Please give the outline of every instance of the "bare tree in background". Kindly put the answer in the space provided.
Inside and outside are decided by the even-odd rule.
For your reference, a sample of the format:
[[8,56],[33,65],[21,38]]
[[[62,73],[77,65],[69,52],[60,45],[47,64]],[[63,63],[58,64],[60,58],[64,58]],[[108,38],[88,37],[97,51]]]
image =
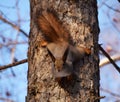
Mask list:
[[[24,100],[25,95],[25,91],[24,91],[26,87],[25,84],[28,81],[26,80],[25,82],[26,77],[25,73],[27,72],[27,64],[26,64],[19,66],[13,67],[16,63],[18,66],[22,60],[23,63],[22,59],[26,59],[27,53],[28,42],[29,20],[29,12],[27,11],[29,7],[29,6],[22,12],[21,8],[23,8],[21,4],[21,0],[17,0],[6,3],[4,3],[8,1],[6,0],[7,1],[0,2],[0,102],[13,102],[17,101],[18,102],[19,97],[21,96],[21,101]],[[19,84],[17,84],[18,82],[19,79]],[[16,94],[17,91],[19,94]],[[22,92],[22,96],[20,93]],[[26,14],[23,13],[26,12]],[[6,5],[9,4],[8,6]],[[7,69],[8,68],[10,69]],[[6,70],[3,70],[4,69]]]
[[[7,83],[10,85],[4,84],[2,85],[6,87],[6,91],[2,86],[1,82],[7,78],[8,80],[20,78],[18,77],[24,76],[25,72],[22,72],[24,71],[18,73],[17,68],[21,70],[26,70],[27,68],[28,67],[19,68],[19,65],[18,67],[14,67],[14,66],[27,62],[27,59],[24,59],[26,54],[27,50],[25,52],[23,46],[27,46],[28,32],[23,26],[28,22],[28,18],[26,18],[27,16],[23,17],[24,14],[21,13],[21,8],[25,5],[20,5],[20,1],[15,1],[14,7],[12,3],[10,6],[6,6],[2,4],[0,4],[0,28],[1,26],[0,33],[0,70],[4,71],[0,71],[0,101],[15,102],[12,100],[16,100],[11,96],[14,96],[14,90],[18,90],[14,87],[13,86],[14,84]],[[59,18],[66,24],[64,24],[69,31],[76,45],[82,45],[88,47],[92,45],[90,39],[91,41],[91,37],[90,34],[94,34],[92,27],[91,22],[87,23],[87,19],[92,19],[90,18],[94,15],[91,14],[96,14],[96,12],[90,14],[92,7],[89,8],[88,4],[84,3],[76,4],[77,0],[75,1],[69,0],[69,2],[65,1],[67,2],[66,6],[64,6],[60,3],[56,1],[56,6],[51,6],[57,11],[59,15]],[[103,12],[107,15],[109,22],[116,31],[113,32],[115,37],[117,35],[116,34],[120,32],[119,25],[120,24],[119,15],[120,11],[119,10],[119,6],[115,6],[115,5],[111,6],[107,1],[111,1],[109,0],[105,1],[101,1],[99,5],[98,6],[99,10],[102,8]],[[102,43],[104,47],[114,61],[118,61],[120,60],[120,56],[119,54],[120,50],[118,46],[120,45],[119,40],[114,41],[111,36],[110,37],[111,40],[105,39],[105,38],[101,38],[100,34],[100,38],[103,39],[107,44]],[[113,92],[109,87],[110,83],[106,83],[109,84],[107,88],[104,87],[104,82],[102,82],[100,90],[105,93],[102,94],[103,95],[105,94],[106,98],[102,99],[107,101],[112,99],[113,100],[119,101],[120,99],[119,92],[117,95],[117,91]],[[84,58],[85,62],[83,66],[80,67],[80,79],[78,83],[79,83],[82,89],[84,85],[85,87],[83,78],[85,79],[89,76],[81,74],[83,73],[85,74],[92,70],[87,68],[93,68],[94,71],[94,68],[90,66],[85,67],[88,62],[90,61],[94,53],[93,53],[92,52],[91,56],[87,57]],[[64,94],[64,92],[54,80],[51,72],[51,64],[47,64],[50,65],[46,67],[48,71],[47,75],[41,77],[44,79],[44,78],[48,79],[42,84],[48,87],[46,89],[50,88],[45,83],[49,81],[49,78],[51,82],[48,85],[54,84],[54,90],[60,92]],[[110,64],[109,60],[105,60],[103,56],[101,60],[99,65],[101,69],[102,75],[103,71],[107,69],[106,64]],[[38,50],[39,48],[39,44],[40,38],[40,33],[38,34],[39,31],[35,31],[33,35],[38,41],[33,45],[37,46],[38,43]],[[35,72],[35,73],[39,72],[36,76],[30,77],[37,77],[36,80],[31,80],[39,83],[35,85],[40,85],[39,80],[37,79],[39,74],[40,68],[40,65]],[[39,97],[39,89],[34,90],[30,90],[34,93],[38,93],[34,95]],[[12,13],[11,10],[12,10],[16,12],[13,18],[12,18],[8,15]],[[103,35],[107,35],[107,33],[109,33],[108,35],[111,35],[110,29],[105,32],[103,30]],[[111,75],[109,71],[108,73],[112,76],[119,76],[118,73],[114,73],[113,71]],[[24,93],[24,89],[23,89],[17,93],[16,97],[17,97],[21,94],[19,93]],[[50,96],[49,94],[43,94],[45,93],[41,94],[44,96],[48,96],[48,100]],[[36,10],[36,4],[33,4],[31,10],[32,10],[33,6]],[[7,13],[1,9],[2,8],[6,9]],[[117,79],[113,82],[117,84],[118,84]],[[20,57],[16,56],[16,52],[17,53],[21,56]],[[61,89],[63,91],[58,91],[57,87]],[[108,11],[104,9],[103,8],[104,7],[108,8]],[[59,97],[63,97],[61,96],[57,96],[58,94],[54,95],[59,98]],[[46,51],[46,55],[48,55],[46,49],[42,49]],[[93,46],[93,50],[92,51],[94,52],[94,48],[97,46]],[[91,84],[89,84],[88,87],[87,87],[83,89],[87,89]],[[72,92],[74,92],[74,86],[71,87],[73,88]],[[6,68],[11,68],[8,70],[2,70],[4,69],[8,69]],[[70,98],[69,94],[66,100]],[[60,12],[60,10],[62,7],[66,7],[61,10]],[[111,15],[111,11],[115,12]],[[89,12],[90,16],[86,16]],[[36,24],[32,23],[34,27]],[[47,57],[49,62],[51,60]],[[43,63],[46,65],[47,61]],[[91,81],[87,80],[86,80],[88,83]],[[19,86],[21,84],[20,80],[19,82]],[[36,88],[34,85],[31,87]],[[84,38],[85,39],[88,38],[85,42]],[[38,53],[40,52],[38,51],[34,50]],[[44,92],[46,93],[50,90],[46,91]],[[103,25],[107,26],[108,25],[103,24]],[[100,53],[101,57],[103,55]],[[97,97],[98,99],[102,97]],[[30,21],[33,22],[33,19]],[[94,39],[93,43],[96,40]],[[73,10],[73,6],[75,6],[74,8]],[[44,68],[43,66],[43,70],[44,72]],[[115,68],[111,68],[110,70]],[[106,96],[106,92],[108,96]],[[70,9],[69,7],[71,4]],[[94,98],[94,94],[93,97],[91,98]],[[87,28],[90,27],[90,29]],[[88,29],[88,31],[85,30]],[[107,79],[106,82],[108,82]],[[67,10],[68,7],[69,9]],[[96,53],[99,51],[95,52]]]

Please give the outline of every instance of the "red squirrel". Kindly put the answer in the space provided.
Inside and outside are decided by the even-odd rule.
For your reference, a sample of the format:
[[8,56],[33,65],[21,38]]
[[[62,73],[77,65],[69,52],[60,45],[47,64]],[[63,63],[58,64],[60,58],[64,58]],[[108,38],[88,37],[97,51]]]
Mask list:
[[53,11],[49,10],[45,10],[47,11],[43,11],[38,15],[37,16],[37,24],[38,28],[42,33],[45,39],[41,42],[41,46],[45,47],[47,48],[49,53],[51,57],[53,62],[53,67],[52,69],[53,75],[56,79],[57,78],[67,77],[74,73],[74,69],[73,66],[74,62],[75,62],[81,59],[86,55],[89,55],[91,52],[91,50],[87,48],[81,47],[76,47],[70,44],[70,36],[68,32],[66,31],[65,27],[63,27],[62,23],[58,18]]

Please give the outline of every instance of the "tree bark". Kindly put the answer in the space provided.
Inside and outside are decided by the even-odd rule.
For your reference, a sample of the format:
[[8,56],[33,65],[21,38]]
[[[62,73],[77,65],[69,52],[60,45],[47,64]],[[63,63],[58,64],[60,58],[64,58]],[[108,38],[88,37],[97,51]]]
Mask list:
[[[28,59],[28,90],[27,95],[26,102],[99,102],[99,79],[100,81],[99,74],[99,60],[98,51],[99,53],[98,44],[98,35],[99,31],[98,20],[97,15],[98,17],[97,6],[97,1],[95,0],[30,0],[31,15],[30,32],[29,40]],[[78,73],[78,77],[73,79],[72,82],[68,83],[63,83],[63,86],[60,86],[55,80],[51,72],[51,64],[52,62],[50,58],[46,49],[47,48],[44,48],[40,47],[40,42],[42,39],[42,34],[36,27],[36,25],[34,21],[35,17],[35,13],[34,12],[39,9],[40,10],[44,10],[47,8],[53,8],[58,14],[60,19],[65,27],[69,32],[73,40],[74,45],[76,46],[77,45],[86,46],[87,48],[91,48],[91,55],[89,56],[85,56],[85,58],[74,66],[74,67],[78,69],[77,71]]]

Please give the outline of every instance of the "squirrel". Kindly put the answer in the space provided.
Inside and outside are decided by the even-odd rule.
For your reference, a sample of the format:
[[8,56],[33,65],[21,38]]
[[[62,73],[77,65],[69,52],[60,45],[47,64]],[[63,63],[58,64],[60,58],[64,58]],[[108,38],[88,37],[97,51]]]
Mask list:
[[91,50],[90,49],[79,46],[80,47],[76,47],[70,44],[70,35],[65,28],[66,27],[63,27],[62,23],[58,18],[58,17],[54,11],[52,10],[47,9],[46,11],[42,11],[38,16],[37,14],[36,22],[39,30],[41,31],[44,38],[44,40],[40,42],[42,47],[46,47],[48,51],[50,56],[51,56],[53,63],[52,69],[53,75],[56,78],[68,77],[74,73],[74,69],[73,66],[74,62],[78,61],[83,58],[84,58],[85,55],[89,55],[91,52]]

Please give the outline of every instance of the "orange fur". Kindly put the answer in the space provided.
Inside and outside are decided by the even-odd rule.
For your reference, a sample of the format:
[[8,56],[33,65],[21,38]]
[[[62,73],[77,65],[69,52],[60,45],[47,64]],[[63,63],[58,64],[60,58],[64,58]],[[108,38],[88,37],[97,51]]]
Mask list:
[[73,64],[74,62],[79,60],[83,58],[87,53],[88,56],[91,52],[91,50],[87,48],[81,47],[80,46],[78,47],[73,46],[69,43],[70,41],[70,36],[69,34],[63,26],[62,24],[56,15],[55,15],[56,13],[52,11],[48,10],[46,10],[37,15],[36,21],[37,20],[38,29],[42,32],[44,37],[46,39],[41,41],[41,46],[43,47],[47,47],[48,50],[50,55],[53,60],[54,64],[53,73],[56,78],[57,79],[59,83],[61,81],[61,77],[65,77],[68,80],[72,80],[72,74],[75,72],[71,72],[74,70]]
[[41,33],[44,33],[44,38],[45,36],[46,41],[52,42],[56,42],[63,41],[69,42],[69,35],[63,27],[62,24],[58,18],[54,13],[54,12],[46,10],[47,11],[44,11],[38,16],[37,21],[39,29],[43,32]]

